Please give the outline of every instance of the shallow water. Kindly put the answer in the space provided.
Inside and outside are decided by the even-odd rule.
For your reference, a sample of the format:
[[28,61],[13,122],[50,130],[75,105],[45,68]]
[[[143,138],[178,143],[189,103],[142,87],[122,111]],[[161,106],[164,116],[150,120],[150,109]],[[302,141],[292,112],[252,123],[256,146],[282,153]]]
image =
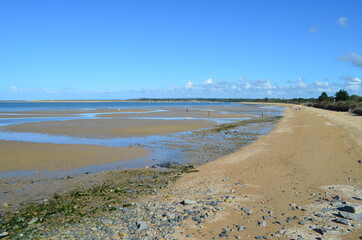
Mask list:
[[[119,114],[124,119],[136,119],[185,120],[183,119],[208,120],[214,121],[218,124],[242,120],[239,118],[203,118],[181,117],[123,117],[131,112],[109,113],[103,112],[101,113],[86,113],[74,114],[70,117],[58,117],[60,116],[42,117],[40,113],[38,117],[32,117],[26,118],[26,114],[22,114],[20,118],[0,118],[0,140],[41,143],[64,144],[99,145],[113,147],[123,147],[140,146],[150,151],[150,155],[142,158],[125,161],[82,168],[69,171],[60,171],[56,172],[40,171],[41,177],[53,177],[84,173],[89,172],[97,172],[110,169],[121,168],[142,168],[148,166],[153,166],[164,162],[191,163],[200,164],[214,159],[220,155],[238,149],[241,145],[236,144],[227,137],[222,134],[215,134],[202,138],[193,131],[184,132],[166,135],[157,135],[138,137],[131,137],[104,139],[71,137],[64,135],[53,135],[40,133],[22,132],[15,132],[5,131],[2,127],[25,123],[53,121],[65,121],[79,119],[118,119],[114,117],[110,118],[100,116],[106,114]],[[199,104],[181,103],[174,104],[166,103],[149,104],[131,103],[127,107],[136,107],[151,110],[152,113],[157,112],[168,111],[164,109],[157,109],[156,106],[169,107],[208,107],[195,109],[205,111],[216,111],[220,113],[227,114],[243,113],[244,114],[259,117],[263,111],[263,116],[274,116],[282,114],[284,108],[276,107],[266,107],[262,105],[224,104]],[[5,107],[0,102],[0,112],[8,110],[7,115],[12,114],[11,110],[16,111],[44,110],[46,109],[51,110],[60,104],[36,103],[31,106],[27,104],[23,104],[13,105]],[[254,138],[249,139],[244,133],[252,133],[256,135],[265,134],[271,130],[273,126],[271,123],[266,125],[261,125],[254,129],[241,127],[235,131],[240,135],[245,135],[243,139],[243,144],[249,144]],[[108,106],[108,108],[120,108],[119,103],[115,104],[110,104],[88,103],[84,104],[74,103],[67,103],[56,110],[88,108],[93,109],[99,107],[103,109]],[[209,143],[222,144],[225,146],[220,153],[216,152],[212,157],[197,153],[199,149],[205,148],[204,144],[211,144]],[[0,173],[0,177],[9,177],[13,176],[24,177],[39,176],[39,172],[35,171],[22,171],[4,172]],[[226,110],[214,109],[211,107],[219,107],[224,106]],[[135,116],[139,113],[146,114],[151,112],[134,112]],[[228,112],[227,106],[234,108]],[[28,113],[33,116],[37,114]],[[145,106],[153,106],[148,108]],[[127,105],[121,104],[124,107]]]

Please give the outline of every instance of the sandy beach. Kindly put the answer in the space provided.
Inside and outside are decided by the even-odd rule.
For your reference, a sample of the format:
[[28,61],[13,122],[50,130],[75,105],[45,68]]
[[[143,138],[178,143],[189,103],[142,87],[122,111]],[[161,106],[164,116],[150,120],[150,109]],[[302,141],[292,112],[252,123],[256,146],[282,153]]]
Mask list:
[[[256,236],[270,237],[281,229],[281,225],[272,222],[281,221],[285,227],[285,233],[278,236],[277,239],[290,239],[299,235],[306,239],[358,239],[362,234],[361,227],[354,227],[343,226],[348,229],[345,235],[335,235],[326,233],[323,237],[309,226],[313,225],[342,227],[341,225],[330,220],[321,218],[309,224],[301,225],[295,220],[285,225],[285,219],[289,217],[299,219],[314,217],[322,208],[331,207],[325,203],[316,204],[316,197],[338,196],[345,201],[360,204],[362,195],[361,189],[362,177],[362,146],[361,142],[362,124],[362,118],[342,112],[335,112],[304,107],[300,110],[286,109],[285,118],[280,121],[275,129],[252,144],[235,153],[206,164],[198,168],[199,172],[184,176],[165,192],[163,196],[156,196],[159,200],[171,195],[174,199],[189,199],[196,202],[206,201],[211,199],[222,202],[221,206],[225,208],[201,224],[197,224],[193,221],[187,221],[185,225],[178,228],[174,237],[181,239],[190,239],[185,236],[192,236],[191,239],[211,239],[219,236],[223,228],[229,228],[235,230],[236,225],[245,227],[245,231],[228,233],[227,239],[234,239],[239,236],[243,239],[252,239]],[[269,216],[265,227],[258,226],[264,215]],[[242,211],[242,207],[252,209],[253,213],[249,216]]]
[[[316,239],[345,240],[355,240],[362,236],[361,222],[348,219],[336,220],[342,218],[338,215],[337,204],[348,204],[361,206],[362,198],[362,118],[343,112],[334,112],[318,109],[302,107],[300,110],[287,106],[284,117],[271,132],[236,152],[200,166],[196,170],[183,175],[163,190],[153,190],[152,194],[137,200],[135,207],[128,211],[132,216],[126,214],[121,206],[121,212],[103,213],[86,221],[96,230],[100,221],[110,232],[92,232],[82,224],[66,226],[60,230],[51,228],[45,224],[40,227],[54,239],[62,239],[63,233],[68,232],[68,238],[76,234],[85,238],[92,236],[96,238],[125,239],[129,236],[143,236],[147,233],[151,237],[168,236],[163,239],[279,239],[283,240],[298,239],[312,240]],[[148,226],[138,231],[140,222]],[[165,226],[169,226],[167,232]]]

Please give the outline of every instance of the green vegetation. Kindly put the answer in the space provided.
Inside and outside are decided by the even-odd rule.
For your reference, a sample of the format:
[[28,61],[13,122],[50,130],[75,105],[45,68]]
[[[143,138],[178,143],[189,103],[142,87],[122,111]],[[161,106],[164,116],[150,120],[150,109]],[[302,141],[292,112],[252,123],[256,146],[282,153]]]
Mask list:
[[358,115],[362,115],[362,97],[357,95],[355,95],[349,96],[349,94],[346,90],[342,89],[335,93],[335,97],[331,97],[329,96],[324,92],[319,96],[318,101],[313,104],[314,107],[337,111],[349,111],[354,114]]
[[192,166],[178,166],[168,170],[154,169],[145,169],[121,170],[109,172],[106,180],[87,189],[80,189],[63,194],[59,194],[55,193],[52,198],[41,202],[27,204],[13,212],[6,212],[0,216],[0,233],[6,232],[11,239],[41,239],[40,235],[42,230],[42,225],[46,225],[55,227],[60,227],[66,224],[85,222],[90,218],[103,215],[104,213],[113,211],[122,208],[129,208],[134,207],[134,203],[137,202],[139,197],[150,195],[165,187],[170,183],[176,180],[179,175],[183,173],[189,173],[198,171]]
[[290,99],[270,98],[259,98],[255,99],[247,98],[194,98],[190,99],[180,98],[154,99],[149,98],[137,99],[139,101],[166,102],[237,102],[242,102],[249,103],[247,102],[268,103],[274,103],[297,104],[303,104],[303,105],[337,111],[349,111],[354,114],[358,115],[362,115],[362,96],[354,95],[350,95],[346,90],[342,89],[337,91],[334,96],[328,96],[326,92],[322,92],[318,98],[294,98]]

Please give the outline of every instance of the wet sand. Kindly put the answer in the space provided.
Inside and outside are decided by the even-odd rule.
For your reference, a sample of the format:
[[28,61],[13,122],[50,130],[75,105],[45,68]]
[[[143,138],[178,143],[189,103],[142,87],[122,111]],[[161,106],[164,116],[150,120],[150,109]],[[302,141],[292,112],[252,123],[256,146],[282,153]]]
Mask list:
[[[78,114],[90,113],[94,113],[98,119],[78,119],[63,121],[53,121],[49,117],[49,121],[43,122],[26,123],[4,127],[5,130],[15,132],[24,132],[43,133],[55,135],[64,135],[76,137],[101,138],[133,137],[155,135],[161,135],[193,130],[210,127],[217,124],[213,119],[240,119],[251,118],[252,116],[240,113],[240,109],[234,108],[214,108],[201,110],[198,108],[164,108],[164,109],[152,111],[136,109],[122,110],[110,110],[104,109],[88,111],[76,111],[72,112],[66,111],[58,111],[59,117],[68,116],[74,116],[72,115],[63,115],[73,113],[76,118]],[[49,116],[49,114],[56,114],[56,112],[48,112],[37,112],[43,116]],[[32,118],[35,112],[28,112]],[[231,112],[223,113],[226,110]]]
[[75,137],[98,138],[112,138],[156,135],[169,134],[179,132],[192,130],[209,127],[215,125],[216,122],[199,120],[169,120],[149,119],[147,120],[137,119],[83,119],[81,120],[71,120],[59,122],[60,121],[50,121],[38,123],[27,123],[5,127],[6,130],[16,132],[24,132],[43,133],[55,135],[65,135]]
[[15,171],[30,171],[34,170],[39,171],[55,171],[70,170],[79,168],[123,161],[135,158],[145,157],[148,153],[148,151],[140,147],[118,147],[116,148],[103,146],[81,145],[44,144],[40,143],[10,142],[12,141],[0,141],[0,161],[1,165],[0,172]]
[[[207,119],[242,119],[251,117],[238,108],[221,108],[214,107],[201,109],[197,107],[187,108],[178,108],[148,109],[111,109],[51,111],[12,112],[13,115],[0,115],[0,118],[24,118],[49,117],[48,121],[18,124],[2,127],[6,132],[37,133],[94,139],[106,139],[130,137],[140,137],[154,135],[164,135],[206,128],[217,125],[217,122]],[[12,171],[42,170],[55,171],[66,170],[111,163],[147,156],[147,151],[139,147],[122,147],[118,148],[101,146],[74,145],[60,144],[32,143],[8,141],[0,141],[1,163],[1,172]],[[77,118],[81,114],[92,114],[100,118],[92,119],[72,119],[72,117]],[[57,117],[69,117],[70,119],[65,121],[57,121]]]

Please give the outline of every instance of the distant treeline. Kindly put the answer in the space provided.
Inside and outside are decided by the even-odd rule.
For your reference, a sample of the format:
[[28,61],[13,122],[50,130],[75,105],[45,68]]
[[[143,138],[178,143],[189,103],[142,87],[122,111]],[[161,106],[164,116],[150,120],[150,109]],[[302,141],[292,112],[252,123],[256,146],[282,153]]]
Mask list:
[[317,98],[294,98],[290,99],[272,98],[161,98],[149,98],[133,99],[137,101],[166,102],[247,102],[270,103],[301,104],[314,107],[337,111],[349,111],[357,115],[362,115],[362,96],[354,95],[350,95],[345,89],[341,89],[332,96],[328,96],[326,92],[324,92]]
[[315,107],[320,108],[337,111],[349,111],[354,114],[358,115],[362,115],[362,96],[355,95],[351,95],[351,97],[349,94],[346,90],[342,89],[335,93],[335,96],[328,96],[326,92],[324,92],[319,96],[317,100],[313,105]]
[[134,99],[132,100],[138,101],[159,102],[250,102],[271,103],[288,103],[305,104],[310,103],[310,104],[316,101],[316,99],[314,98],[295,98],[291,99],[269,98],[237,98],[143,98],[139,99]]

